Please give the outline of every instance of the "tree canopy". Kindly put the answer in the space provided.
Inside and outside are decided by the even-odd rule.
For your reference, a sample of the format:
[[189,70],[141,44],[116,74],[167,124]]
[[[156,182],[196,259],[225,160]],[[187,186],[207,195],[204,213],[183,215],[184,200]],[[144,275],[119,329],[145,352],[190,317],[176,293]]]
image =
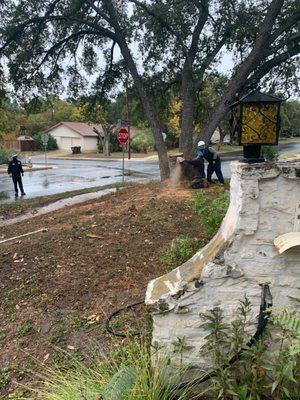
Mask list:
[[207,141],[226,115],[229,105],[238,94],[262,82],[269,91],[296,84],[295,75],[296,56],[299,52],[299,33],[297,29],[300,14],[297,0],[246,0],[242,1],[218,0],[158,0],[154,2],[145,0],[87,0],[32,0],[12,1],[4,0],[1,4],[3,22],[0,32],[0,54],[9,72],[9,79],[18,94],[28,97],[43,96],[67,90],[73,97],[88,96],[103,99],[130,75],[153,134],[160,161],[161,177],[166,178],[169,172],[166,148],[162,135],[164,120],[167,114],[170,100],[178,98],[181,103],[181,119],[180,148],[187,156],[192,152],[200,105],[204,103],[208,80],[214,75],[224,52],[232,53],[233,67],[231,75],[221,88],[218,100],[205,116],[206,120],[198,134]]

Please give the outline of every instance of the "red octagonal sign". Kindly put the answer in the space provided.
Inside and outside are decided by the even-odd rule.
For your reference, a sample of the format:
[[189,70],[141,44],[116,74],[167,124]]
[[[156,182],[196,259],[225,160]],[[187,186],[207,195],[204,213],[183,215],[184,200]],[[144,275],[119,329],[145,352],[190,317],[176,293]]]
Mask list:
[[128,130],[125,128],[121,128],[119,131],[118,136],[118,140],[121,146],[125,146],[127,143],[129,139],[129,137]]

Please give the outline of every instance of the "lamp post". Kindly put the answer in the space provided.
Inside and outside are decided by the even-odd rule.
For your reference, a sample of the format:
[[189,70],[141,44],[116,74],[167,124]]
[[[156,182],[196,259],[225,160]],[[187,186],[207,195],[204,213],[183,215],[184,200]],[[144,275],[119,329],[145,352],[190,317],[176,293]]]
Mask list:
[[278,140],[280,128],[280,105],[283,100],[274,96],[268,95],[263,93],[258,90],[256,90],[236,101],[230,106],[231,110],[231,139],[233,143],[243,146],[243,161],[249,163],[256,163],[265,161],[261,154],[261,145],[278,145]]

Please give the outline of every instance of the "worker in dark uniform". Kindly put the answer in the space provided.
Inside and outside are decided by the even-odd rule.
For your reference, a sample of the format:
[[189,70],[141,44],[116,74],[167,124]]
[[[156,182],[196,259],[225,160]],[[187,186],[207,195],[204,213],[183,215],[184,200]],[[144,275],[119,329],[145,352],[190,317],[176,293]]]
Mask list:
[[215,172],[220,183],[224,184],[224,179],[221,168],[221,161],[219,156],[216,150],[215,151],[212,147],[206,146],[204,141],[199,141],[198,144],[197,153],[197,157],[201,158],[201,157],[205,159],[208,163],[207,170],[207,181],[210,182],[213,174]]
[[208,162],[207,173],[207,180],[210,184],[212,175],[215,172],[220,183],[224,184],[224,180],[223,175],[221,169],[221,161],[219,156],[217,152],[211,147],[206,146],[205,141],[199,141],[197,147],[197,151],[194,159],[188,160],[182,159],[182,162],[186,162],[192,165],[197,169],[200,176],[205,178],[204,165],[204,158]]
[[9,163],[8,168],[8,174],[12,176],[13,184],[14,182],[15,193],[15,197],[18,197],[18,185],[22,196],[26,195],[23,188],[22,177],[24,174],[21,161],[17,159],[17,154],[13,155],[12,159]]

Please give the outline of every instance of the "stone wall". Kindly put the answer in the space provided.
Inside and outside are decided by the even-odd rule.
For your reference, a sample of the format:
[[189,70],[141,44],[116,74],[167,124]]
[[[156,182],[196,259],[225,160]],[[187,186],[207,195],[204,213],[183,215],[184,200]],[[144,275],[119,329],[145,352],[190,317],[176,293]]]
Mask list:
[[153,341],[159,345],[161,354],[168,353],[176,361],[173,344],[179,338],[185,338],[187,348],[183,355],[188,362],[196,366],[205,365],[205,360],[199,358],[199,351],[203,344],[207,333],[200,315],[218,306],[222,308],[228,321],[232,321],[235,317],[239,301],[247,296],[253,305],[249,325],[249,332],[255,333],[261,298],[261,284],[269,284],[274,306],[298,308],[300,303],[294,300],[300,297],[300,246],[295,246],[280,255],[274,244],[274,239],[283,234],[293,231],[295,224],[295,210],[300,208],[300,161],[271,164],[244,164],[237,162],[232,163],[231,196],[230,206],[219,231],[209,244],[187,262],[169,273],[150,282],[146,294],[146,302],[153,312]]

